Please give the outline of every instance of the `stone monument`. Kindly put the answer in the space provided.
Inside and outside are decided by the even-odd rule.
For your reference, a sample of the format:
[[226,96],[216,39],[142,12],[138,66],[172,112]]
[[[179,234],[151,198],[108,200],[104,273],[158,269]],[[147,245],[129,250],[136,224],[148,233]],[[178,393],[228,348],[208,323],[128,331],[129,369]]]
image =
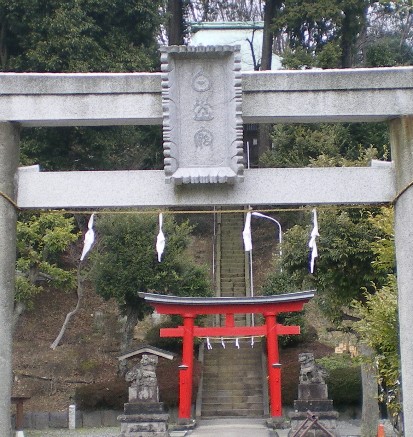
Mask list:
[[150,353],[143,353],[141,360],[128,371],[125,376],[126,381],[130,382],[128,402],[124,404],[124,413],[117,418],[121,423],[121,433],[119,437],[148,437],[152,436],[161,437],[169,437],[168,424],[169,415],[164,412],[163,403],[159,401],[159,392],[156,374],[156,368],[158,361],[158,356],[162,356],[171,359],[172,355],[165,356],[165,353],[160,353],[158,349],[150,347],[146,347],[118,358],[122,360],[141,353],[142,351]]
[[326,437],[324,436],[338,437],[337,424],[338,412],[334,411],[333,406],[333,401],[328,398],[328,388],[325,379],[327,375],[325,369],[315,363],[314,355],[311,353],[299,353],[300,372],[298,390],[298,400],[294,400],[294,412],[290,413],[291,425],[291,430],[288,437],[298,437],[302,435],[310,437]]
[[126,381],[131,382],[131,386],[129,388],[129,402],[138,402],[142,401],[159,402],[159,392],[156,374],[156,366],[158,362],[158,357],[154,355],[143,354],[140,363],[136,365],[130,370],[127,372],[125,377]]

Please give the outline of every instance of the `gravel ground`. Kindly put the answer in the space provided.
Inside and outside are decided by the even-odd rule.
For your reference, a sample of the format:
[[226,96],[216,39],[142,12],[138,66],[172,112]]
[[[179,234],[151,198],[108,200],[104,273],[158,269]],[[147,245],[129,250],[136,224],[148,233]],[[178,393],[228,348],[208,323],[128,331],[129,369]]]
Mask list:
[[24,433],[25,437],[119,437],[120,433],[120,427],[112,427],[108,428],[80,428],[75,430],[59,429],[37,430],[25,430]]
[[[80,428],[75,430],[59,429],[37,430],[24,430],[24,437],[119,437],[120,433],[120,427],[111,427],[109,428]],[[360,436],[360,420],[350,420],[348,421],[338,421],[338,428],[342,437],[356,437]],[[196,431],[204,431],[201,424],[201,427],[187,433],[188,437],[191,435],[195,437],[198,435],[201,437],[204,433]],[[396,435],[392,432],[389,424],[385,422],[386,428],[386,436],[392,437]],[[181,437],[186,434],[183,432],[171,432],[171,437]],[[279,437],[283,437],[288,435],[288,430],[278,430]],[[219,431],[215,430],[214,436],[225,436],[222,432],[224,429]]]

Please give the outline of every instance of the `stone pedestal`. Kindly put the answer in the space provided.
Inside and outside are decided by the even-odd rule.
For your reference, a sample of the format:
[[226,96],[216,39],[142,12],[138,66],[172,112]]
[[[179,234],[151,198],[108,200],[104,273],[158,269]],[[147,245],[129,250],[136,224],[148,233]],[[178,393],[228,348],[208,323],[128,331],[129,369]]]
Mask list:
[[121,424],[121,433],[119,437],[169,437],[168,426],[169,415],[165,413],[164,414],[163,403],[159,402],[134,402],[124,404],[124,414],[120,415],[118,418]]
[[[307,437],[325,437],[329,435],[317,425],[318,423],[332,436],[339,437],[339,433],[337,429],[338,412],[333,410],[333,401],[328,398],[328,391],[326,383],[311,383],[307,384],[301,383],[298,387],[298,400],[294,400],[294,412],[290,413],[291,425],[290,437],[295,436],[298,431],[301,427],[302,433],[298,433],[297,436],[305,435]],[[307,430],[305,434],[303,430]],[[304,421],[306,423],[303,427]]]

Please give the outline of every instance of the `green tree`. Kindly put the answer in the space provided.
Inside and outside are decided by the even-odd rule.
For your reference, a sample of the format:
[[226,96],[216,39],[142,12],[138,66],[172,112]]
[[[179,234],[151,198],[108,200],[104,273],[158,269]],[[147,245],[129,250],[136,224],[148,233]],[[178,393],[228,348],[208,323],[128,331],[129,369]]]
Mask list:
[[275,124],[271,133],[272,147],[260,157],[260,167],[283,167],[330,166],[366,166],[371,159],[388,159],[388,131],[385,123],[374,123],[370,124],[354,123],[332,124],[321,123],[317,124]]
[[157,50],[156,38],[158,34],[161,18],[158,12],[160,1],[142,0],[137,1],[129,0],[18,0],[2,0],[0,4],[2,21],[2,51],[5,55],[2,66],[2,71],[61,72],[92,72],[151,71],[156,66]]
[[[332,209],[330,210],[319,210],[318,215],[320,234],[317,243],[320,255],[316,262],[316,271],[314,275],[309,274],[309,254],[308,243],[311,230],[311,219],[310,212],[307,213],[307,226],[295,225],[284,234],[282,266],[282,281],[286,282],[290,290],[313,288],[317,289],[317,301],[320,307],[329,318],[338,325],[344,320],[353,318],[348,309],[354,299],[359,300],[363,298],[361,288],[374,292],[372,281],[383,284],[387,276],[384,271],[379,275],[372,265],[375,258],[372,244],[381,233],[369,223],[370,212],[362,209],[352,209],[348,210]],[[271,294],[271,283],[276,284],[281,280],[276,278],[281,273],[274,273],[267,278],[266,290]]]
[[378,382],[381,389],[379,399],[386,404],[394,423],[397,428],[401,412],[400,379],[400,364],[398,332],[397,289],[396,280],[394,275],[390,275],[387,284],[376,290],[375,294],[365,293],[365,303],[354,302],[354,306],[360,319],[359,321],[355,323],[354,328],[360,336],[362,341],[368,345],[373,351],[373,355],[369,359],[376,368],[378,373]]
[[[127,72],[154,71],[159,69],[158,38],[163,17],[159,12],[160,1],[134,0],[0,0],[0,71],[31,72]],[[44,169],[57,170],[88,170],[160,168],[162,162],[161,129],[157,127],[124,126],[126,127],[27,128],[22,131],[21,144],[22,164],[39,163]]]
[[157,218],[152,215],[118,214],[103,216],[97,221],[96,226],[99,237],[99,241],[93,257],[93,278],[97,293],[106,299],[114,298],[123,314],[127,315],[127,320],[123,348],[127,348],[131,340],[133,329],[138,321],[152,311],[138,295],[138,292],[152,292],[185,296],[202,296],[210,294],[210,286],[207,274],[204,268],[193,263],[186,250],[190,240],[191,226],[186,222],[178,224],[171,216],[166,215],[163,229],[166,239],[166,246],[162,262],[158,262],[155,246],[156,238],[158,231]]
[[17,270],[15,301],[15,320],[26,309],[32,306],[34,296],[43,290],[42,283],[46,282],[52,286],[65,290],[74,289],[76,282],[76,276],[74,270],[68,270],[62,261],[62,255],[79,237],[75,226],[73,217],[66,216],[62,214],[44,213],[22,215],[17,224],[17,249],[16,272]]
[[393,224],[393,208],[382,208],[378,214],[370,218],[370,222],[381,234],[372,244],[372,249],[375,254],[375,259],[372,263],[373,268],[380,274],[388,273],[387,279],[382,287],[378,287],[374,284],[374,294],[364,293],[364,301],[354,301],[353,305],[360,320],[355,323],[354,328],[358,333],[362,341],[372,349],[373,353],[370,358],[370,364],[376,367],[378,375],[378,382],[381,389],[380,398],[387,406],[395,429],[401,432],[401,417],[400,370],[398,311],[397,300],[397,287],[395,271],[394,231]]
[[[333,68],[337,67],[338,58],[340,58],[340,66],[345,69],[354,65],[357,53],[357,42],[364,33],[367,23],[366,18],[368,6],[371,2],[367,0],[341,0],[337,1],[325,0],[315,2],[310,0],[287,0],[280,12],[273,22],[274,32],[280,35],[286,35],[290,50],[294,52],[302,50],[308,54],[310,61],[328,47],[329,55],[324,57],[322,66],[326,68],[326,61],[328,57],[333,64],[328,67]],[[314,60],[307,66],[316,65]],[[335,46],[330,44],[336,42]],[[289,66],[287,58],[286,63]]]

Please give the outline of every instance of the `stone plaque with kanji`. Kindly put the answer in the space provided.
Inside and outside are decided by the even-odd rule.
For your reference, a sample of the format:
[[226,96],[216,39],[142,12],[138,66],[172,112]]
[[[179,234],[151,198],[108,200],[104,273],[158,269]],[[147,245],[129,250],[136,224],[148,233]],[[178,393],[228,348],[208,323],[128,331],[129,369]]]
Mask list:
[[203,47],[179,46],[161,47],[162,74],[163,131],[164,145],[164,161],[166,181],[178,184],[199,183],[233,183],[243,178],[243,157],[241,99],[241,80],[239,47],[227,46],[209,46]]

